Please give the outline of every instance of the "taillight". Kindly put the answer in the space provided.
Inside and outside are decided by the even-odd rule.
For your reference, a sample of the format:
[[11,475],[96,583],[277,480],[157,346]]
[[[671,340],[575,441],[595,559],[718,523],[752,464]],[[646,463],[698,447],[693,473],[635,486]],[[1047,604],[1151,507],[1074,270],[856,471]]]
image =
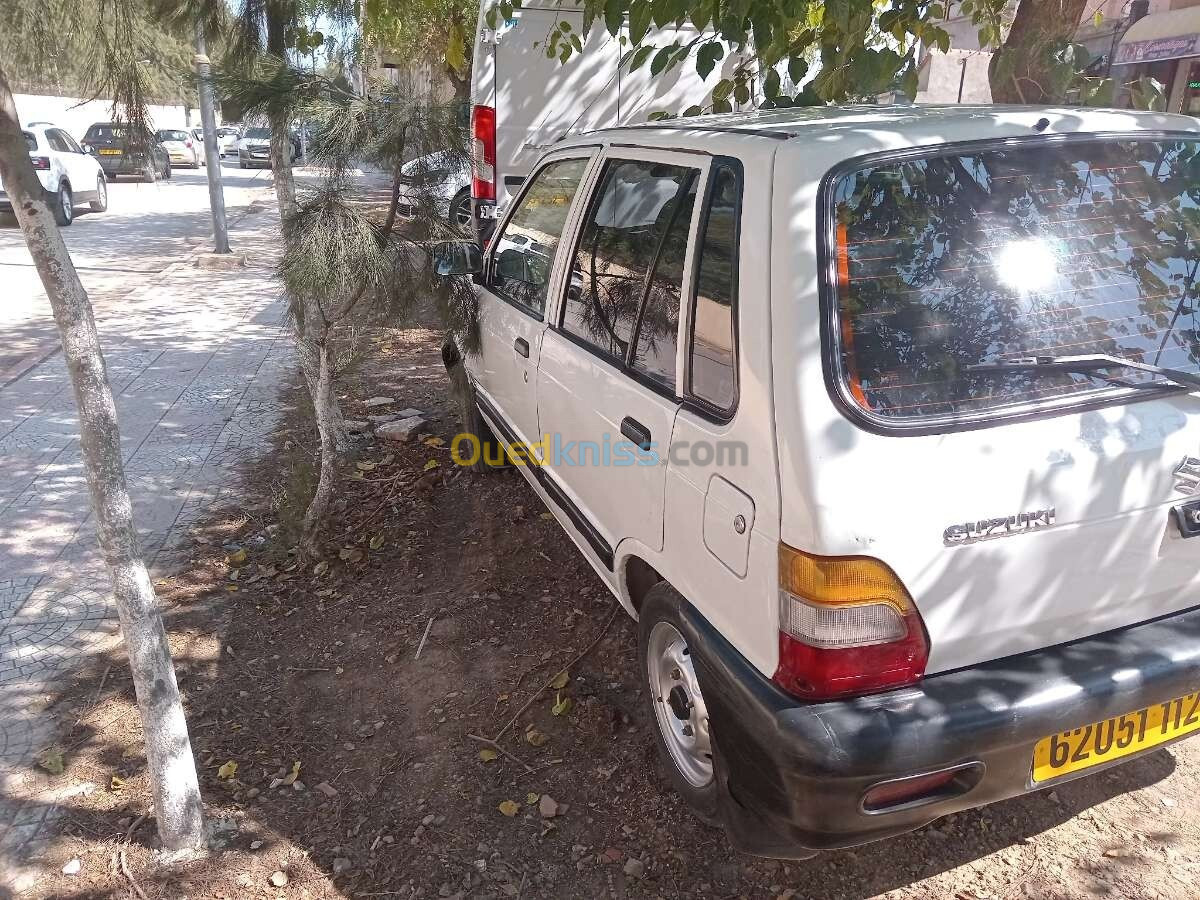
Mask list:
[[892,570],[881,561],[868,557],[824,557],[806,554],[781,544],[779,553],[780,601],[779,665],[773,679],[783,689],[800,698],[816,700],[891,689],[916,682],[923,676],[929,650],[924,627],[911,596]]
[[477,200],[496,200],[496,112],[494,107],[475,105],[472,110],[473,155],[472,178],[472,195]]
[[193,140],[189,139],[185,142],[185,146],[189,149],[193,147]]
[[36,170],[48,170],[51,168],[50,161],[48,157],[35,156],[31,158],[33,165]]

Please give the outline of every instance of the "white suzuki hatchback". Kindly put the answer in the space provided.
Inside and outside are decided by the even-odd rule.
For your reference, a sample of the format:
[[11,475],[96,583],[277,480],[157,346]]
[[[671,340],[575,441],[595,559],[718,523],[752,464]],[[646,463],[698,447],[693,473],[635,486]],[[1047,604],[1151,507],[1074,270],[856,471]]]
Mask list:
[[[481,316],[481,353],[465,358],[480,438],[501,442],[606,584],[639,621],[641,673],[671,781],[707,820],[725,825],[737,846],[765,855],[798,856],[906,832],[945,815],[1101,770],[1200,729],[1200,301],[1200,128],[1193,118],[1073,109],[883,107],[787,111],[669,121],[570,138],[541,159],[483,251],[452,244],[436,255],[440,272],[475,275]],[[473,440],[457,440],[456,457],[467,461]]]

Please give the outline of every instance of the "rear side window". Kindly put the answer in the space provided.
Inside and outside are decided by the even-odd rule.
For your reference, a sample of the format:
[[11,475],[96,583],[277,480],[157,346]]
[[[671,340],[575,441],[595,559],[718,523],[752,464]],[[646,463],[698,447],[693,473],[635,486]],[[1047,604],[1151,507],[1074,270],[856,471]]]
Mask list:
[[971,372],[969,366],[1041,356],[1109,355],[1193,372],[1200,368],[1200,303],[1196,282],[1200,253],[1200,157],[1195,140],[1105,139],[1024,145],[871,164],[839,175],[831,182],[832,250],[825,269],[836,299],[828,342],[843,396],[874,418],[895,424],[955,421],[1112,390],[1114,377],[1131,387],[1152,386],[1159,376],[1117,366],[1091,373],[1031,371]]
[[32,132],[22,132],[25,139],[29,152],[34,152],[38,150],[38,142],[36,137]]
[[70,152],[70,148],[62,138],[60,134],[57,130],[52,129],[45,132],[48,144],[52,150],[63,153]]
[[[627,358],[653,264],[665,235],[673,224],[695,178],[695,169],[649,161],[613,160],[607,163],[598,189],[592,199],[575,251],[563,313],[562,330],[603,354],[622,361]],[[647,323],[647,353],[658,353],[650,344],[651,334],[663,337],[670,325],[661,313],[665,303],[657,303],[651,321]],[[674,358],[672,354],[670,371],[673,384]],[[678,283],[673,294],[678,303]],[[687,246],[685,230],[681,245]]]
[[740,206],[740,179],[738,171],[726,162],[714,166],[708,211],[699,237],[697,275],[693,312],[693,329],[690,350],[690,394],[718,412],[728,412],[736,405],[737,389],[735,354],[734,303],[736,295]]

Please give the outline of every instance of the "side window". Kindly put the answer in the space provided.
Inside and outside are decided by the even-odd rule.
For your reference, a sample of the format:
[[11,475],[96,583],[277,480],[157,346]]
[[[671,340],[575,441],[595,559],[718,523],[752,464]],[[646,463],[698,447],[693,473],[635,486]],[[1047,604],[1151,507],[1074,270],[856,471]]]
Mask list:
[[693,311],[693,331],[690,349],[690,376],[689,393],[718,410],[729,411],[735,406],[737,397],[734,312],[738,272],[738,249],[740,206],[740,180],[738,172],[728,164],[717,164],[714,168],[708,211],[698,239],[698,266]]
[[46,134],[47,140],[50,146],[54,151],[67,153],[71,151],[67,143],[63,140],[60,132],[56,129],[47,129]]
[[506,299],[540,316],[544,313],[549,280],[555,256],[574,196],[589,160],[580,158],[552,162],[538,172],[494,244],[494,258],[489,279],[489,287]]
[[66,146],[68,151],[75,153],[82,154],[83,150],[69,133],[58,129],[57,133]]
[[[562,323],[564,330],[605,355],[625,361],[647,288],[650,271],[664,237],[673,224],[695,176],[695,169],[648,161],[616,160],[607,163],[598,189],[592,199],[574,254]],[[667,317],[659,303],[647,328],[647,352],[652,341],[664,336]],[[669,266],[663,277],[669,279]]]
[[698,177],[693,175],[664,236],[635,332],[635,350],[632,360],[632,366],[671,390],[675,389],[678,334],[683,271],[696,196]]

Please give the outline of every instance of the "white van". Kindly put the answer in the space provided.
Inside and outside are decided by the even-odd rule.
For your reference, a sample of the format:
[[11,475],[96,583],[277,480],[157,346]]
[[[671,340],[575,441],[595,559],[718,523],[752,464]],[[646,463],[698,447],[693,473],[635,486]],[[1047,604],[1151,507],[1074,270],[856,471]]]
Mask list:
[[[490,238],[498,213],[544,151],[563,137],[606,127],[643,122],[656,112],[678,115],[691,106],[708,104],[713,87],[732,70],[741,57],[729,52],[706,79],[699,76],[691,58],[652,79],[649,62],[632,72],[627,61],[623,66],[621,41],[609,34],[603,21],[599,19],[585,35],[583,10],[572,0],[535,0],[492,29],[486,21],[491,4],[481,4],[472,68],[472,132],[475,143],[472,179],[472,194],[477,234]],[[579,38],[582,48],[564,63],[545,54],[549,38],[554,30]],[[682,45],[699,35],[694,28],[652,29],[645,42],[657,46]]]
[[489,248],[451,244],[436,258],[444,274],[474,273],[480,307],[481,351],[463,361],[473,390],[475,436],[455,438],[455,460],[472,464],[472,445],[499,439],[592,567],[639,624],[643,682],[669,778],[706,820],[723,824],[742,849],[783,858],[897,835],[952,812],[1048,787],[1131,759],[1200,729],[1200,193],[1200,125],[1192,118],[1120,111],[958,107],[785,110],[614,129],[565,140],[539,161],[501,219]]

